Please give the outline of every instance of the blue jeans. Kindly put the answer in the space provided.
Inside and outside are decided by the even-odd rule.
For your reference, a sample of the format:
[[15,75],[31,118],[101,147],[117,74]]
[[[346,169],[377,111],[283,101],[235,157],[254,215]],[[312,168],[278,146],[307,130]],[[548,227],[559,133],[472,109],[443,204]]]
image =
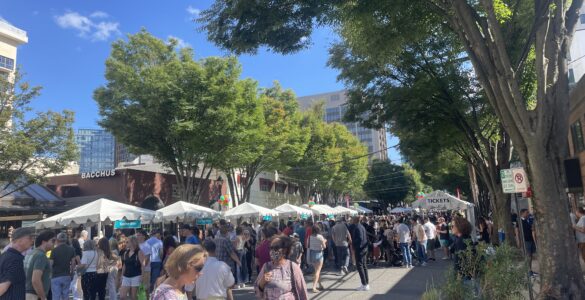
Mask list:
[[72,280],[71,276],[62,276],[54,278],[51,279],[51,283],[52,299],[57,300],[68,300],[69,298],[70,287],[71,281]]
[[339,269],[343,268],[341,267],[346,267],[346,269],[349,265],[349,250],[348,246],[337,246],[335,247],[336,251],[336,257],[335,255],[336,260],[336,267]]
[[412,259],[409,247],[409,243],[399,243],[400,248],[402,251],[404,260],[404,264],[407,266],[411,266],[412,264]]
[[151,291],[152,291],[155,285],[156,281],[160,275],[162,268],[162,262],[151,262],[150,265],[151,269],[150,286]]
[[249,281],[249,274],[248,270],[247,265],[245,262],[246,254],[246,250],[238,250],[237,252],[239,259],[241,263],[241,267],[236,265],[237,281],[238,284],[243,284]]
[[425,263],[427,262],[426,247],[426,241],[425,241],[422,243],[421,243],[417,241],[416,244],[417,253],[418,257],[419,263]]

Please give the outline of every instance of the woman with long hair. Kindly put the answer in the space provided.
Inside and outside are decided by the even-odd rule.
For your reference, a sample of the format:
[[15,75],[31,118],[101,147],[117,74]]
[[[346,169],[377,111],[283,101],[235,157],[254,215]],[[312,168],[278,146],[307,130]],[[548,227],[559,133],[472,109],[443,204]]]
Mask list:
[[[111,267],[115,260],[111,252],[109,242],[105,237],[98,240],[97,247],[97,260],[96,271],[95,290],[100,300],[104,300],[105,298],[106,286]],[[90,296],[94,296],[93,294]]]
[[142,262],[144,259],[144,253],[140,250],[138,241],[135,235],[127,238],[127,248],[122,259],[123,266],[122,269],[122,281],[120,291],[120,300],[128,299],[128,293],[130,293],[130,300],[136,300],[138,289],[142,281]]
[[479,217],[478,221],[479,225],[479,226],[480,239],[479,240],[484,242],[487,244],[489,244],[491,240],[489,226],[484,217]]
[[177,247],[169,256],[165,263],[164,268],[167,274],[165,279],[155,290],[152,295],[152,300],[183,299],[187,299],[184,289],[185,285],[195,282],[203,269],[207,254],[203,248],[198,245],[187,244]]
[[466,273],[463,265],[462,267],[461,257],[461,253],[467,249],[467,245],[471,240],[472,226],[469,221],[461,217],[457,217],[453,219],[453,226],[452,231],[456,238],[451,249],[454,259],[454,268],[457,274],[463,278],[467,278],[470,274]]
[[256,280],[255,287],[256,295],[258,299],[274,300],[281,299],[307,300],[308,296],[306,290],[306,284],[301,270],[299,265],[287,259],[290,253],[292,242],[290,238],[285,236],[274,236],[270,242],[270,261],[263,265]]
[[319,289],[324,289],[320,279],[320,273],[323,266],[324,257],[322,252],[326,249],[327,243],[326,239],[320,234],[321,230],[319,226],[314,225],[312,228],[311,235],[309,238],[308,248],[309,250],[309,261],[313,266],[315,270],[314,275],[312,292],[317,293]]

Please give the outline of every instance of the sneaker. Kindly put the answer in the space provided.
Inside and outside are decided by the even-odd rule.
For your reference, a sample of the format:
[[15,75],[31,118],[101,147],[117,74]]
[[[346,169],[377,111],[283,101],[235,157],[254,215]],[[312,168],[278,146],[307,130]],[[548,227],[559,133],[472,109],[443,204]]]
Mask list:
[[365,290],[365,286],[364,285],[359,285],[361,286],[356,289],[358,291],[364,291]]
[[339,276],[343,276],[346,274],[341,270],[336,274]]
[[427,263],[425,262],[424,261],[421,265],[422,267],[427,266]]
[[408,265],[408,268],[413,268],[413,267],[412,263],[411,265]]
[[344,267],[343,265],[342,270],[345,274],[348,274],[349,272],[348,268],[345,266]]
[[369,284],[368,284],[364,286],[363,290],[365,291],[369,291],[370,289]]

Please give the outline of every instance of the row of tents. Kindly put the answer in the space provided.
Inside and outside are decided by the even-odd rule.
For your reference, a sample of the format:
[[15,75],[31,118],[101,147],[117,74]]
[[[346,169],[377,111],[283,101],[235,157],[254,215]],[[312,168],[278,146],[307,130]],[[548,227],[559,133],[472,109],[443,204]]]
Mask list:
[[219,212],[209,208],[181,201],[175,203],[156,211],[146,209],[102,198],[93,202],[34,223],[36,229],[57,228],[90,224],[95,224],[99,226],[111,224],[119,220],[139,220],[142,224],[179,222],[184,223],[200,219],[210,219],[215,220],[221,218],[236,220],[240,218],[255,218],[259,219],[266,218],[309,218],[313,216],[323,216],[331,217],[356,215],[362,213],[373,213],[369,209],[362,207],[345,208],[341,206],[333,207],[326,205],[314,205],[310,207],[306,205],[300,207],[287,203],[271,209],[248,203],[244,203],[225,212]]

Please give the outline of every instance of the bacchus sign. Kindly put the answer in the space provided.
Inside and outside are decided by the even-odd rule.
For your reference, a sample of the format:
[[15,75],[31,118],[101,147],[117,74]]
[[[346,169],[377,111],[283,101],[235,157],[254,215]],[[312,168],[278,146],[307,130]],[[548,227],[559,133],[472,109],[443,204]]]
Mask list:
[[81,178],[84,179],[91,179],[108,177],[112,177],[116,175],[116,170],[114,169],[110,169],[112,170],[104,170],[91,172],[81,173]]

